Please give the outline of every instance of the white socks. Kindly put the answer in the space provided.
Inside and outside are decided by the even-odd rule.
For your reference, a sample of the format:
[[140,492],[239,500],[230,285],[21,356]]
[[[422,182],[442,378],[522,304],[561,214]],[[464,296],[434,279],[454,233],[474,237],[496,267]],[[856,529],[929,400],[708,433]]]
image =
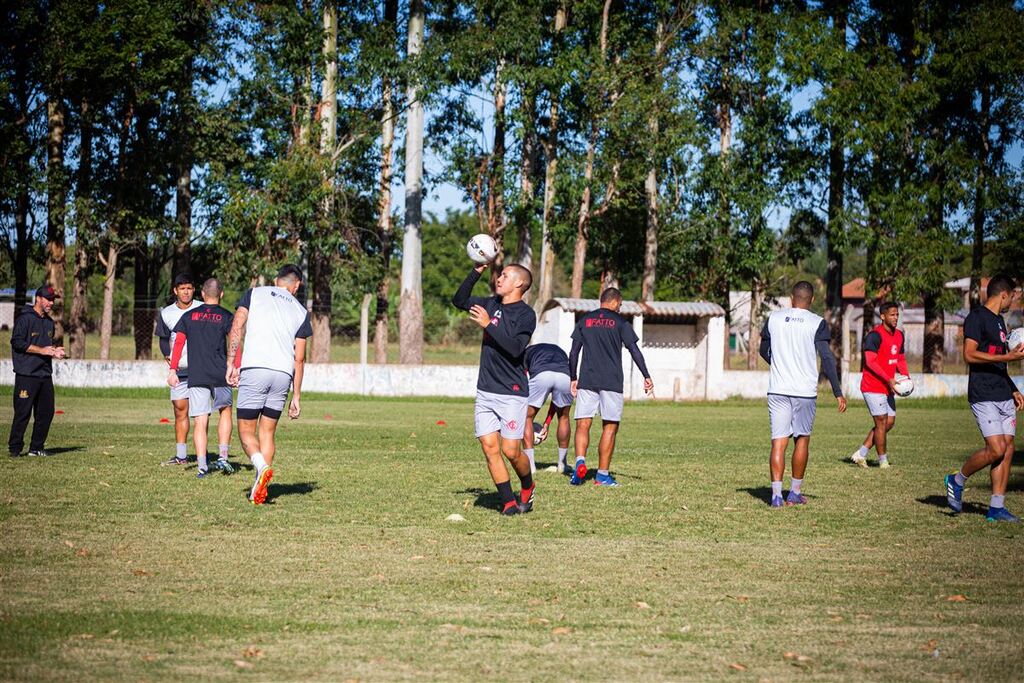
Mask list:
[[183,460],[187,458],[187,447],[186,443],[176,443],[176,459]]
[[528,448],[523,450],[529,460],[531,474],[536,472],[535,455],[535,448]]
[[782,494],[782,481],[781,480],[777,481],[771,481],[772,498],[777,498],[775,497],[781,498]]
[[261,472],[268,467],[263,455],[258,452],[253,454],[250,458],[252,463],[256,468],[257,472]]
[[862,445],[859,449],[859,454],[861,458],[865,458],[869,455],[870,449]]
[[797,494],[801,494],[802,479],[792,478],[791,476],[791,492]]

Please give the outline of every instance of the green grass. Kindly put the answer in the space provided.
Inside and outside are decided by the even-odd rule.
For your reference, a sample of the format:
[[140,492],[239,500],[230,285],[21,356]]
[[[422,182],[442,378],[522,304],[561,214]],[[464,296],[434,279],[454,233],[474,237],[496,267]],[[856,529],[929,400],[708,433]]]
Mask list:
[[[501,519],[493,509],[495,496],[472,435],[472,404],[464,401],[305,396],[302,420],[282,423],[270,504],[256,509],[245,500],[250,473],[196,481],[194,472],[156,466],[173,448],[169,406],[161,391],[60,391],[49,447],[70,449],[50,459],[2,459],[0,475],[0,680],[562,680],[1013,680],[1021,677],[1024,584],[1021,580],[1022,529],[986,523],[987,477],[972,479],[966,514],[952,517],[944,510],[940,479],[980,442],[966,404],[953,400],[902,403],[890,450],[895,468],[860,470],[843,461],[867,428],[867,413],[859,403],[842,416],[823,398],[806,479],[807,508],[767,508],[766,413],[762,403],[628,405],[613,468],[623,485],[617,490],[569,487],[561,475],[540,473],[537,510],[527,516]],[[1007,506],[1024,509],[1024,474],[1014,471]],[[0,423],[10,422],[10,387],[0,388]],[[541,464],[554,461],[554,443],[537,450]],[[466,517],[462,524],[444,521],[453,512]]]
[[[427,344],[424,348],[424,362],[428,364],[475,364],[479,358],[479,345],[433,345]],[[358,363],[360,355],[359,343],[345,339],[336,338],[332,340],[331,355],[331,362],[340,363]],[[129,335],[120,335],[111,337],[110,360],[131,360],[135,358],[135,349],[134,338]],[[86,359],[99,359],[100,339],[98,332],[88,335],[86,343]],[[0,358],[11,358],[10,330],[0,330]],[[388,363],[397,363],[399,359],[399,348],[396,341],[388,347]],[[151,353],[153,358],[160,358],[158,340],[154,337],[151,343]],[[374,353],[371,339],[368,351],[369,362],[373,363]]]

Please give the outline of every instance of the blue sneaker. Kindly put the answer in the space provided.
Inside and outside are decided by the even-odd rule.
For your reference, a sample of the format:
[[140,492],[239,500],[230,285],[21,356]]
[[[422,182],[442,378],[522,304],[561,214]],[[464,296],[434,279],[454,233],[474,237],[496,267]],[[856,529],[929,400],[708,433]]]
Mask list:
[[963,486],[957,484],[955,478],[955,474],[950,474],[945,477],[945,486],[947,503],[952,510],[957,513],[962,512],[962,500]]
[[598,473],[595,478],[594,483],[595,485],[600,486],[614,487],[619,486],[618,482],[609,474],[605,475]]
[[207,477],[209,474],[209,470],[205,469],[199,469],[197,472],[197,478],[201,479]]
[[791,491],[787,495],[784,505],[788,506],[803,505],[807,503],[807,500],[802,494]]
[[783,498],[780,496],[772,496],[770,503],[771,508],[779,508],[783,507]]
[[585,478],[588,470],[584,461],[577,461],[570,477],[570,484],[576,486],[581,485]]
[[1020,518],[1012,514],[1004,507],[997,508],[989,507],[986,517],[987,521],[994,522],[1020,523],[1021,522]]

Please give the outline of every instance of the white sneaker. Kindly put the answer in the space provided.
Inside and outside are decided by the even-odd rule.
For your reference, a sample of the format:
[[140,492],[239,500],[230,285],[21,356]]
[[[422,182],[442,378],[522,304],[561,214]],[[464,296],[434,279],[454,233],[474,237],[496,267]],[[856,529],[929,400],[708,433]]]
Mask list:
[[851,461],[855,464],[862,468],[869,468],[866,459],[862,456],[860,454],[859,450],[854,452],[851,456]]
[[880,460],[879,464],[879,468],[886,469],[890,468],[890,464],[887,458],[884,460]]

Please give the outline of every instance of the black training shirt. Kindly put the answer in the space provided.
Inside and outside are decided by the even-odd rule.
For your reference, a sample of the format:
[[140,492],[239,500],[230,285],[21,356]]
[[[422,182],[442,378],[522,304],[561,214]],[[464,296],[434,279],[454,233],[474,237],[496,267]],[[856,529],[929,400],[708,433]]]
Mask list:
[[554,372],[570,375],[568,355],[557,344],[542,343],[529,346],[526,352],[526,366],[530,376],[535,376],[543,372]]
[[53,320],[46,315],[38,315],[32,305],[26,305],[14,324],[10,340],[13,364],[15,374],[33,377],[52,377],[52,357],[26,352],[27,346],[34,345],[41,347],[52,346],[55,328]]
[[183,333],[187,338],[189,367],[188,382],[189,386],[213,388],[228,386],[225,378],[226,358],[226,338],[231,329],[233,314],[223,307],[213,304],[204,304],[186,312],[182,315],[174,329],[174,333]]
[[[572,335],[573,341],[582,345],[582,356],[578,376],[578,388],[594,391],[602,391],[623,392],[624,381],[621,354],[623,347],[634,347],[639,340],[630,322],[616,312],[605,308],[599,308],[584,315],[579,319]],[[571,368],[571,377],[575,369]],[[642,368],[646,377],[646,368]]]
[[[968,401],[972,403],[1012,400],[1016,387],[1010,379],[1005,361],[996,363],[969,363]],[[1008,338],[1004,319],[984,306],[979,306],[970,312],[963,324],[964,340],[971,339],[977,342],[979,351],[997,355],[1008,353]]]
[[532,308],[523,301],[503,305],[499,296],[481,297],[471,296],[472,289],[481,276],[473,269],[454,295],[451,302],[458,308],[467,311],[475,304],[483,307],[491,317],[490,324],[484,329],[481,351],[477,390],[491,393],[529,397],[529,381],[525,365],[526,349],[536,326],[536,317]]

